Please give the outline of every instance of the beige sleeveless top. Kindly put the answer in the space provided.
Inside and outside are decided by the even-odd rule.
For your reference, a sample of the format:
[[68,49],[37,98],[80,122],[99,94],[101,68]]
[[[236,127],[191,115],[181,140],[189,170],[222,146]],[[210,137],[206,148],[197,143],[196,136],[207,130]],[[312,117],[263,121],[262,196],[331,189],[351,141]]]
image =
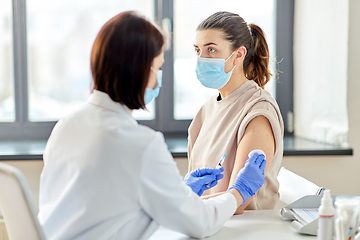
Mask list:
[[215,167],[225,151],[227,155],[223,164],[224,169],[224,178],[213,188],[205,191],[203,195],[207,195],[223,191],[227,191],[230,179],[230,175],[234,165],[237,147],[241,140],[245,131],[247,124],[255,117],[261,115],[266,117],[270,122],[275,140],[275,153],[269,169],[266,176],[264,185],[259,190],[254,197],[253,201],[248,205],[246,209],[272,209],[278,201],[279,197],[278,189],[279,185],[276,177],[280,167],[283,155],[283,137],[284,129],[282,117],[278,106],[276,102],[269,93],[261,88],[254,81],[250,80],[244,83],[227,97],[219,101],[217,100],[217,96],[211,97],[202,107],[193,120],[188,131],[188,146],[189,172],[197,168],[210,167]]

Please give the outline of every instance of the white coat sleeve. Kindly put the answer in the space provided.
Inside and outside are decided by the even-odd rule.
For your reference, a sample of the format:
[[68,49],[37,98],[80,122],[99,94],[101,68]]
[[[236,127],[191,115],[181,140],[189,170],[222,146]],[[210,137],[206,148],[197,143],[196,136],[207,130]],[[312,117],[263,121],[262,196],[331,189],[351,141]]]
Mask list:
[[149,216],[155,221],[161,225],[172,230],[183,233],[191,237],[203,238],[215,234],[234,213],[238,209],[235,197],[230,192],[207,200],[203,200],[188,187],[183,181],[175,162],[167,148],[167,146],[162,135],[158,132],[155,138],[149,145],[143,155],[143,165],[138,193],[140,205]]

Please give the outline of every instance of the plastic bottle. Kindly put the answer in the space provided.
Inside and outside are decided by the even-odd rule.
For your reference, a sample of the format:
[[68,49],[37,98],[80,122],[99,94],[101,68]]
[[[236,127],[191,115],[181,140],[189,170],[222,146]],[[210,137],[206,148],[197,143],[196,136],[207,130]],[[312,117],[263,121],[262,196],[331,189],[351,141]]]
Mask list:
[[319,208],[319,218],[318,233],[317,235],[319,240],[332,240],[333,238],[333,223],[335,211],[333,204],[333,201],[330,194],[330,190],[326,189],[321,200],[321,204]]

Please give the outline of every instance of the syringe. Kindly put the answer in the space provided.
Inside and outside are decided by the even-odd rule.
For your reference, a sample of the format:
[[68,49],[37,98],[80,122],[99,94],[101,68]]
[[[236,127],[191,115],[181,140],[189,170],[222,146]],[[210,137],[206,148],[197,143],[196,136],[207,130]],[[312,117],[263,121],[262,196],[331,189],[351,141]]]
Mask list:
[[226,153],[224,153],[224,154],[220,160],[219,161],[216,167],[216,168],[220,168],[222,165],[225,159],[226,155]]

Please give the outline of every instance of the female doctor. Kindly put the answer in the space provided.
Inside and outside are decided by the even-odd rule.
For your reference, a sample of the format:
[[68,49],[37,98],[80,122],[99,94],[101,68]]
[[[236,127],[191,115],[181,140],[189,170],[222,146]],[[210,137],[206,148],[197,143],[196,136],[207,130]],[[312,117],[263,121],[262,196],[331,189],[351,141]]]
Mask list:
[[131,115],[131,110],[143,108],[157,95],[161,84],[161,73],[159,69],[163,63],[163,53],[164,37],[158,29],[143,17],[134,12],[124,12],[109,20],[101,29],[94,43],[91,54],[91,66],[94,88],[88,102],[76,111],[59,121],[53,130],[47,144],[44,154],[44,167],[41,175],[39,220],[48,239],[147,239],[156,229],[159,224],[192,237],[205,237],[216,233],[227,220],[233,215],[237,208],[253,195],[264,184],[264,171],[266,162],[263,155],[253,154],[238,175],[232,187],[224,194],[205,200],[199,198],[203,191],[215,185],[222,176],[221,169],[206,168],[194,170],[184,182],[161,134],[147,127],[139,125]]

